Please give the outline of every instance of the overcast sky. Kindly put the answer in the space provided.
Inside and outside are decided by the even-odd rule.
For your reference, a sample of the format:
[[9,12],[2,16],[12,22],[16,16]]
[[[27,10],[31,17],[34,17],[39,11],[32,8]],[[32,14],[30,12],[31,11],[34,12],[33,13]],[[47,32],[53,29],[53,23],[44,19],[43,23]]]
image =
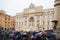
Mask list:
[[32,3],[36,5],[37,6],[38,4],[38,6],[42,5],[45,9],[49,8],[53,8],[54,6],[54,0],[0,0],[0,9],[4,9],[2,10],[6,11],[6,13],[12,16],[16,15],[16,13],[22,12],[24,8],[30,7],[28,6]]

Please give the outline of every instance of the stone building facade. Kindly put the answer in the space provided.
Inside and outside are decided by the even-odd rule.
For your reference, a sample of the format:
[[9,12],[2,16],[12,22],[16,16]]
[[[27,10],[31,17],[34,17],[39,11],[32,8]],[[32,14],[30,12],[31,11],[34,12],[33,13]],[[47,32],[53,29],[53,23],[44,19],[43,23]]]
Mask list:
[[8,29],[10,26],[10,15],[7,15],[5,11],[4,10],[0,10],[0,28],[6,29],[4,28]]
[[55,19],[54,14],[54,8],[44,9],[43,6],[35,6],[35,5],[31,3],[29,7],[30,8],[26,8],[22,11],[24,12],[18,13],[16,15],[16,25],[15,29],[18,31],[22,31],[20,30],[27,31],[33,31],[42,30],[46,30],[53,29],[53,26],[51,21]]
[[15,16],[11,16],[10,19],[10,28],[15,28],[16,22],[16,17]]

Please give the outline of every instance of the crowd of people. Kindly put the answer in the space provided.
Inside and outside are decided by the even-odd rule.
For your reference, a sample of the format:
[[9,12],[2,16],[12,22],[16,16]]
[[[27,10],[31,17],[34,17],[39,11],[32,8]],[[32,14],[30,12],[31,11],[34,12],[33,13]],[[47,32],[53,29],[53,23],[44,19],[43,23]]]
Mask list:
[[[16,35],[15,33],[15,37],[14,35],[13,40],[47,40],[46,37],[46,35],[38,32],[37,33],[25,32],[22,34],[21,35],[19,31]],[[18,37],[17,38],[17,36],[18,36]]]
[[32,32],[34,33],[30,32],[23,32],[25,33],[16,32],[13,37],[13,40],[49,40],[47,39],[45,34],[41,32]]
[[28,32],[14,32],[14,34],[9,33],[11,32],[8,33],[4,31],[2,32],[0,32],[0,40],[46,40],[45,35],[40,34],[42,33],[34,32],[36,33]]
[[[8,33],[5,29],[4,31],[0,30],[0,40],[49,40],[46,35],[46,32],[40,31],[36,32],[38,31],[34,31],[24,32],[20,32],[13,30],[9,32]],[[54,40],[56,40],[55,38]]]

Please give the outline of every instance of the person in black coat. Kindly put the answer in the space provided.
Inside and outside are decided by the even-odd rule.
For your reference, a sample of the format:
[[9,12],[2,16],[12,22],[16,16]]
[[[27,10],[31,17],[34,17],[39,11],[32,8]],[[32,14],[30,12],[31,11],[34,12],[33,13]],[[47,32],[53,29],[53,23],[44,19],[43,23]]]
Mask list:
[[21,40],[28,40],[28,35],[27,34],[23,34],[23,39]]
[[18,35],[18,36],[17,40],[21,40],[21,36],[19,31],[17,35]]
[[39,34],[35,36],[35,40],[43,40],[43,39],[42,35]]
[[0,40],[4,39],[2,37],[2,31],[0,29]]

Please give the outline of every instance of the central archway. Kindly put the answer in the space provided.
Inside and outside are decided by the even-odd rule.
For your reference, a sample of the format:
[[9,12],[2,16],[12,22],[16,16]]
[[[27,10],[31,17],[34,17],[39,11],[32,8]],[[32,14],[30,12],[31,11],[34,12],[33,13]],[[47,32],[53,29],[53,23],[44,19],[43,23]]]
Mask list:
[[35,30],[33,29],[34,27],[34,21],[35,23],[34,17],[30,17],[29,20],[29,29],[31,30]]
[[30,17],[29,22],[34,22],[34,18],[32,17]]

